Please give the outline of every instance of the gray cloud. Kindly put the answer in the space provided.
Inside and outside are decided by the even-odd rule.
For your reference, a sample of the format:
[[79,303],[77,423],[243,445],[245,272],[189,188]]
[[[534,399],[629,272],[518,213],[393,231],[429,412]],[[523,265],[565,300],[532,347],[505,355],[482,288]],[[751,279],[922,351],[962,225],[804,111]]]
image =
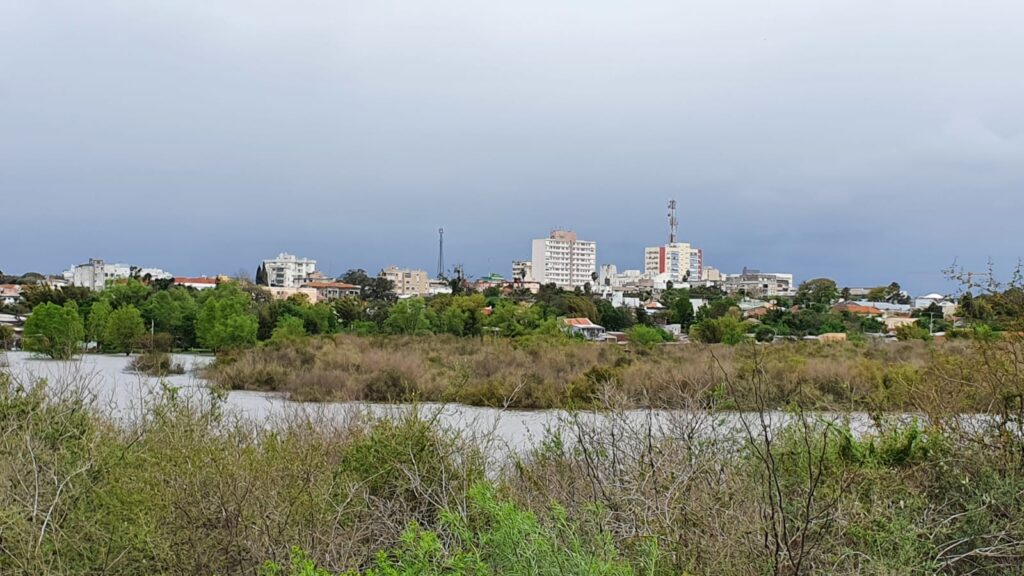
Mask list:
[[663,203],[672,196],[681,202],[683,237],[704,248],[707,262],[729,271],[746,265],[864,285],[899,279],[922,292],[941,282],[940,270],[955,258],[978,266],[990,257],[1008,265],[1024,252],[1019,227],[1024,198],[1024,41],[1017,29],[1024,6],[1014,2],[755,2],[428,2],[8,2],[0,3],[0,198],[8,240],[0,258],[3,270],[57,269],[92,256],[165,267],[179,273],[234,272],[282,249],[313,257],[337,271],[356,266],[374,269],[392,263],[434,269],[436,227],[445,226],[448,263],[463,262],[473,274],[507,270],[511,259],[528,255],[528,240],[560,224],[598,241],[600,261],[639,268],[643,247],[664,240]]

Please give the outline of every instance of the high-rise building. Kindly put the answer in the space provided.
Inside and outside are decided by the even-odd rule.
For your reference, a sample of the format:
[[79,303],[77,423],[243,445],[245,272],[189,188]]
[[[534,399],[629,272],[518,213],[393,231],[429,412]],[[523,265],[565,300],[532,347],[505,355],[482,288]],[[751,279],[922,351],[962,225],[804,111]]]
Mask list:
[[305,258],[298,258],[294,255],[286,253],[281,253],[274,259],[264,260],[263,265],[266,272],[266,282],[269,287],[298,288],[316,271],[316,260]]
[[693,247],[687,243],[674,242],[661,246],[649,247],[645,249],[645,275],[652,276],[667,274],[672,282],[696,281],[700,279],[703,269],[703,254],[701,249]]
[[542,284],[553,283],[563,288],[583,287],[587,282],[593,282],[593,276],[596,271],[596,242],[578,239],[575,232],[563,230],[555,230],[546,238],[532,240],[532,255],[531,266],[534,280]]

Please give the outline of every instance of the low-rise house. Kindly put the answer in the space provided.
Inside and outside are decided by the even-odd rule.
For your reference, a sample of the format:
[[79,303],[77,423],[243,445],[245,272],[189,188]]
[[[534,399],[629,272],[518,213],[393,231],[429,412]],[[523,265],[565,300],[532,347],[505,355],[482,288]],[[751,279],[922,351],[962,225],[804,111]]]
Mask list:
[[0,341],[0,349],[19,349],[23,334],[25,320],[25,316],[10,314],[0,314],[0,326],[5,326],[11,328],[12,336],[6,339]]
[[571,335],[575,336],[579,335],[587,340],[594,341],[599,341],[604,339],[605,333],[605,328],[592,322],[587,318],[564,318],[563,321],[566,331]]
[[942,311],[944,318],[951,318],[955,316],[959,307],[956,302],[938,293],[933,293],[922,297],[915,298],[913,306],[914,310],[919,310],[927,308],[934,304],[939,307]]
[[884,316],[901,315],[908,315],[912,312],[912,308],[910,305],[902,304],[897,304],[885,302],[875,302],[863,300],[854,300],[853,303],[862,306],[875,308],[881,311]]
[[913,318],[906,316],[890,316],[883,319],[887,333],[894,333],[901,326],[917,324],[917,318]]
[[743,317],[749,319],[759,320],[768,314],[771,308],[765,307],[758,307],[743,312]]
[[0,284],[0,305],[13,305],[21,299],[21,285],[13,284]]
[[310,288],[316,291],[317,295],[317,300],[321,301],[337,299],[348,296],[360,296],[360,286],[334,281],[316,281],[304,284],[301,288]]
[[217,278],[202,277],[175,277],[173,280],[174,285],[199,290],[211,289],[216,287],[218,283]]
[[296,295],[304,295],[310,303],[317,303],[319,299],[318,291],[314,288],[310,287],[305,287],[294,288],[269,286],[265,287],[270,293],[273,298],[279,300],[285,300]]
[[883,315],[883,312],[875,306],[862,305],[852,301],[843,301],[833,306],[832,309],[835,312],[841,313],[845,312],[859,316],[879,316]]
[[666,310],[666,306],[657,301],[651,301],[642,305],[646,312],[651,313],[657,313]]

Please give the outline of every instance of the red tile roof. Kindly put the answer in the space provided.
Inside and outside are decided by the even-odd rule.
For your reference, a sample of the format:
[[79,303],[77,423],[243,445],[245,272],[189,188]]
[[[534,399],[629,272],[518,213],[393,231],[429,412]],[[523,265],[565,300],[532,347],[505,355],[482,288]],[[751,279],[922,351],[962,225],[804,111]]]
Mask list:
[[853,314],[870,315],[880,315],[883,313],[878,308],[856,304],[851,302],[843,302],[834,306],[833,310],[849,312]]
[[217,278],[201,277],[174,277],[174,284],[206,284],[213,285],[217,284]]

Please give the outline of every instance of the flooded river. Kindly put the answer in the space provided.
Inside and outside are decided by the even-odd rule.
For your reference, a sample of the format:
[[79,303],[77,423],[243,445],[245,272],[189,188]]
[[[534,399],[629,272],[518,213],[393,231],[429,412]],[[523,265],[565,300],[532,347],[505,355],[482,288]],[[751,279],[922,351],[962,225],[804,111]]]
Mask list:
[[[523,411],[469,406],[458,404],[426,404],[416,407],[436,418],[441,425],[498,443],[501,447],[521,451],[537,444],[548,431],[578,424],[600,427],[613,422],[620,427],[650,429],[657,435],[709,435],[724,439],[744,437],[744,425],[759,426],[758,415],[733,412],[673,411],[634,410],[612,416],[598,412],[570,413],[560,410]],[[45,377],[51,389],[59,390],[71,387],[91,395],[98,408],[122,419],[131,420],[143,412],[145,404],[154,400],[166,386],[174,387],[179,394],[194,401],[210,400],[211,394],[207,382],[197,375],[199,369],[212,360],[209,356],[175,355],[174,360],[185,367],[186,374],[157,378],[128,371],[129,358],[122,355],[85,355],[69,361],[57,361],[38,357],[26,352],[8,352],[6,356],[7,369],[15,378],[26,381]],[[378,416],[396,415],[414,408],[410,405],[351,402],[325,403],[295,403],[278,393],[242,391],[227,392],[225,403],[231,415],[268,427],[287,419],[308,418],[320,421],[340,421],[366,412]],[[847,419],[855,434],[873,430],[874,424],[866,413],[856,413],[840,415],[823,413],[814,417],[832,420]],[[791,417],[779,411],[767,415],[772,429],[781,425]]]

